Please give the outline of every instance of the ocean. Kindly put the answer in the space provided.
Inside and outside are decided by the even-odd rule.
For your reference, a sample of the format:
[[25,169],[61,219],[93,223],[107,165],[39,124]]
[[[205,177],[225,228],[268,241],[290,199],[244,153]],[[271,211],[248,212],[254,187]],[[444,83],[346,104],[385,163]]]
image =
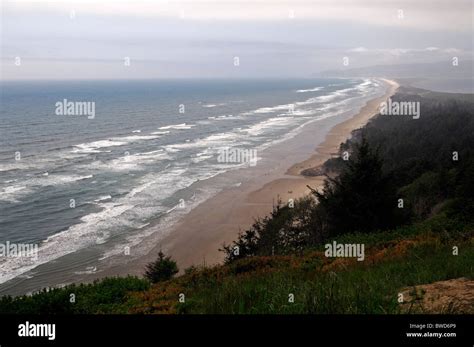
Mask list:
[[[333,119],[342,114],[355,113],[370,99],[383,94],[382,82],[375,79],[320,79],[276,80],[152,80],[130,81],[33,81],[1,82],[0,143],[0,245],[30,245],[38,248],[34,256],[16,256],[12,254],[0,256],[0,294],[21,294],[49,286],[60,286],[122,259],[118,256],[128,251],[136,257],[149,250],[153,245],[143,244],[147,237],[173,225],[180,217],[198,204],[232,183],[214,179],[221,174],[253,163],[218,159],[223,150],[236,150],[256,154],[257,160],[273,145],[294,137],[308,124]],[[69,103],[88,103],[90,107],[74,107],[67,111]]]

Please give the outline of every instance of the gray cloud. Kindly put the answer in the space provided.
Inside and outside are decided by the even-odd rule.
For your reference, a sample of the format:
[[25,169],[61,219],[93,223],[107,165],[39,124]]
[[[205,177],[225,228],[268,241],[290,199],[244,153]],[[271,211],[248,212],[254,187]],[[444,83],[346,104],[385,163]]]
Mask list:
[[[51,6],[27,3],[2,3],[2,79],[129,78],[192,77],[307,77],[316,72],[340,67],[343,56],[349,56],[354,67],[374,64],[428,62],[443,61],[455,55],[472,58],[472,31],[466,29],[466,11],[472,4],[463,0],[450,1],[450,6],[440,1],[417,1],[415,5],[408,1],[282,1],[272,2],[276,7],[268,13],[259,11],[271,5],[268,1],[227,1],[215,2],[198,0],[193,15],[185,11],[184,18],[179,18],[179,7],[184,8],[192,3],[180,1],[171,4],[139,2],[134,5],[118,1],[111,2],[109,6],[96,6],[94,2],[79,6],[61,2]],[[392,17],[401,6],[406,17],[401,20]],[[445,25],[452,14],[457,16],[456,26]],[[124,57],[131,57],[132,65],[126,68],[123,63]],[[237,68],[232,64],[235,56],[240,57],[241,65]],[[293,19],[285,17],[291,7],[296,12]],[[21,66],[14,65],[15,56],[23,58]],[[414,24],[410,22],[415,14],[422,12]],[[305,15],[299,16],[299,9],[309,9]],[[248,6],[254,6],[251,14],[244,11]],[[218,20],[207,17],[224,13]],[[76,15],[72,20],[69,13],[73,7]],[[242,7],[234,11],[236,3]],[[386,18],[381,13],[391,13]]]

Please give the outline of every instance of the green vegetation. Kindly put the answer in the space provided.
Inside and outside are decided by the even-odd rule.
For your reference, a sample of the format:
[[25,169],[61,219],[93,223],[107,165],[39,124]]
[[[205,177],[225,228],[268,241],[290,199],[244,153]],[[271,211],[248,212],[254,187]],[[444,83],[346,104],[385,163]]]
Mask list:
[[[365,243],[367,251],[365,262],[358,262],[354,259],[326,258],[320,249],[307,250],[302,255],[249,257],[211,268],[190,268],[184,275],[151,286],[146,280],[135,278],[110,278],[87,285],[69,286],[15,299],[6,297],[0,299],[0,311],[7,313],[226,313],[383,313],[397,314],[402,312],[397,302],[397,295],[402,288],[460,277],[474,278],[474,226],[450,219],[443,213],[427,221],[379,233],[355,233],[338,236],[337,242],[348,242]],[[453,245],[459,247],[459,255],[453,257],[452,250]],[[185,304],[178,301],[180,292],[186,295]],[[294,303],[289,303],[289,296],[294,293]],[[70,294],[75,294],[75,303],[70,302]]]
[[[349,160],[333,159],[326,163],[327,171],[339,171],[337,178],[327,178],[323,192],[312,190],[319,203],[310,198],[299,200],[293,209],[278,203],[270,216],[256,221],[252,227],[244,232],[230,245],[223,245],[227,263],[249,256],[301,253],[305,249],[311,249],[337,236],[355,232],[370,233],[393,229],[425,220],[443,211],[452,219],[461,219],[467,222],[472,221],[474,214],[474,102],[463,97],[438,98],[438,93],[403,89],[394,97],[394,101],[413,101],[421,103],[421,116],[419,120],[408,116],[378,116],[364,128],[355,132],[353,138],[341,145],[340,152],[350,152]],[[400,198],[404,208],[399,208]]]
[[125,313],[129,310],[123,305],[127,300],[130,292],[147,290],[150,286],[148,281],[134,277],[126,277],[122,278],[108,278],[89,284],[69,285],[65,287],[47,290],[45,289],[33,295],[29,296],[28,295],[14,298],[5,296],[0,299],[0,313],[16,314],[79,314],[92,313],[96,314],[103,313]]
[[160,251],[157,260],[147,265],[146,269],[145,276],[151,283],[155,283],[168,280],[172,278],[176,274],[179,272],[176,262],[169,257],[165,257],[162,251]]
[[[223,246],[225,264],[213,267],[191,267],[181,276],[173,277],[177,270],[176,263],[161,253],[157,261],[147,267],[146,280],[131,277],[106,279],[87,285],[70,286],[19,298],[4,297],[0,299],[0,312],[11,313],[310,313],[420,313],[419,307],[404,307],[397,301],[399,293],[414,286],[463,277],[474,279],[474,132],[474,107],[472,98],[402,88],[393,101],[419,101],[421,105],[421,119],[401,116],[379,116],[364,128],[356,132],[351,140],[342,144],[340,150],[350,152],[350,160],[333,159],[326,163],[326,170],[340,173],[336,178],[328,178],[322,192],[312,190],[313,194],[296,202],[293,209],[279,202],[270,215],[258,220],[231,244]],[[355,258],[329,258],[324,256],[324,243],[333,241],[365,245],[365,260],[359,263]],[[449,305],[436,312],[450,313],[458,311]],[[399,208],[399,199],[403,199],[403,208]],[[70,301],[71,294],[75,294],[75,302]],[[183,293],[185,302],[177,300]]]
[[[403,287],[460,277],[473,277],[474,273],[472,262],[474,251],[472,245],[460,255],[454,258],[449,247],[436,244],[425,244],[411,248],[402,258],[393,259],[376,265],[367,266],[355,264],[332,272],[319,272],[314,270],[315,262],[296,268],[280,268],[279,270],[260,273],[256,272],[243,276],[230,276],[212,286],[193,288],[189,291],[191,295],[186,305],[178,306],[178,312],[191,313],[324,313],[361,313],[366,314],[401,313],[397,300],[398,291]],[[295,293],[294,303],[289,303],[289,293]]]

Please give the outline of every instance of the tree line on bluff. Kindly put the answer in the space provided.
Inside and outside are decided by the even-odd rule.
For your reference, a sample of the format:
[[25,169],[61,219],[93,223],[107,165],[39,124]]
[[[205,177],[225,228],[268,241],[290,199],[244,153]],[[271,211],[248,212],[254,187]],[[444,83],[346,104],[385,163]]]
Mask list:
[[354,132],[352,138],[341,145],[340,152],[350,152],[349,159],[335,158],[325,162],[325,172],[334,171],[339,174],[333,178],[326,176],[324,189],[320,192],[310,187],[312,194],[296,201],[292,208],[279,200],[270,215],[257,220],[231,244],[223,245],[222,249],[227,263],[250,256],[281,254],[297,254],[343,234],[357,232],[370,233],[392,229],[425,220],[438,213],[446,213],[449,218],[470,221],[474,219],[474,104],[471,98],[438,93],[419,93],[414,89],[402,89],[392,98],[396,101],[418,101],[421,106],[421,117],[417,119],[402,116],[378,115],[365,127]]

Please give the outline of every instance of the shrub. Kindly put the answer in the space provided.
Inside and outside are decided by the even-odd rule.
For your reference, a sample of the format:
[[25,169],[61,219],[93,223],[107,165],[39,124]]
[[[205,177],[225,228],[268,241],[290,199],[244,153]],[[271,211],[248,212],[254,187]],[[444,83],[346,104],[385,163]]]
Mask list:
[[147,265],[146,268],[145,276],[150,282],[155,283],[168,280],[172,278],[179,271],[176,262],[171,259],[171,257],[166,257],[161,250],[158,254],[158,259],[155,261]]

